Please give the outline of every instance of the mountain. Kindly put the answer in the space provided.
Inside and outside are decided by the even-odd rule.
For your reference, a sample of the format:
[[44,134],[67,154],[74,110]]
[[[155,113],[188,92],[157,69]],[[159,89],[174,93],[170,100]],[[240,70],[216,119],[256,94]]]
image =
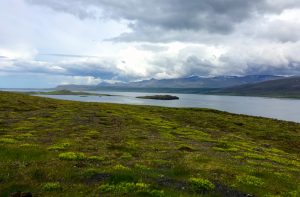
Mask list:
[[270,80],[283,78],[279,76],[267,75],[250,75],[248,76],[221,76],[208,78],[196,76],[187,77],[185,78],[163,79],[158,80],[156,79],[145,80],[136,82],[125,83],[107,84],[98,84],[101,86],[114,86],[123,87],[146,88],[158,88],[156,87],[165,88],[220,88],[233,86],[238,85],[253,83]]
[[182,78],[166,79],[154,79],[139,81],[137,82],[121,83],[110,84],[106,83],[101,83],[96,86],[86,86],[66,85],[56,87],[59,89],[82,90],[95,90],[103,88],[121,88],[119,89],[126,88],[144,88],[142,89],[149,88],[158,88],[162,89],[163,88],[222,88],[234,86],[254,83],[282,78],[281,76],[265,75],[249,75],[245,76],[227,76],[209,77],[211,78],[205,77],[194,76]]
[[294,76],[292,77],[284,78],[275,80],[271,80],[252,84],[241,85],[232,87],[224,88],[216,90],[210,91],[209,94],[215,93],[216,94],[238,95],[247,96],[258,96],[279,97],[300,98],[300,76]]

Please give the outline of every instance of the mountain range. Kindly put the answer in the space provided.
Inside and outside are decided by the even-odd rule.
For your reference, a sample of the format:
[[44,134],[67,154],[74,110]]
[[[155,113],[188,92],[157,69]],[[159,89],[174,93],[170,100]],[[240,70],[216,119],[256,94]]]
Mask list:
[[208,91],[207,93],[210,94],[236,95],[245,96],[256,96],[277,97],[296,98],[300,98],[300,77],[298,76],[292,76],[294,77],[290,77],[274,80],[265,81],[257,83],[252,84],[248,84],[230,87]]
[[270,75],[249,75],[245,76],[229,76],[207,77],[192,76],[183,78],[165,79],[153,79],[134,82],[122,83],[101,83],[97,85],[89,86],[91,85],[62,85],[57,87],[58,90],[89,91],[107,90],[108,91],[124,91],[147,92],[176,93],[192,93],[199,94],[222,95],[254,96],[256,96],[290,98],[300,98],[300,76],[293,76],[289,77]]
[[114,84],[106,83],[101,83],[97,85],[93,86],[75,85],[66,85],[58,86],[57,89],[80,90],[97,90],[102,88],[106,89],[110,88],[117,89],[115,88],[126,89],[131,88],[135,89],[142,88],[142,89],[149,88],[164,88],[171,89],[173,88],[178,89],[182,88],[197,89],[201,88],[206,89],[224,88],[229,87],[255,83],[260,82],[271,80],[279,79],[283,78],[282,76],[266,75],[249,75],[245,76],[228,76],[208,77],[192,76],[183,78],[165,79],[156,79],[144,80],[135,82],[121,83],[112,83]]

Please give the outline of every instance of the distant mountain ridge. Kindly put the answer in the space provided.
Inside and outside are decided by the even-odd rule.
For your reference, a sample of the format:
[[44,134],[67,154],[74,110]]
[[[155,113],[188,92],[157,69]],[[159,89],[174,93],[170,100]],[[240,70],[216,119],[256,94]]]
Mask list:
[[265,81],[252,84],[248,84],[231,87],[224,88],[210,91],[209,90],[208,94],[221,94],[230,95],[251,96],[258,96],[275,97],[296,98],[300,98],[300,76],[292,76],[294,77],[289,77],[280,79]]
[[140,81],[136,82],[122,83],[116,83],[112,84],[106,83],[101,83],[97,85],[93,86],[75,85],[62,85],[57,87],[57,89],[80,90],[95,90],[103,88],[110,88],[108,87],[117,88],[175,88],[222,88],[254,83],[284,78],[282,76],[266,75],[248,75],[246,76],[228,76],[208,77],[204,77],[194,76],[182,78],[164,79],[153,79]]
[[247,76],[224,76],[212,77],[208,78],[204,77],[194,76],[182,78],[166,79],[153,79],[127,83],[105,84],[100,84],[97,86],[113,86],[124,87],[147,88],[158,88],[156,87],[165,88],[220,88],[233,86],[258,82],[283,78],[279,76],[267,75],[249,75]]

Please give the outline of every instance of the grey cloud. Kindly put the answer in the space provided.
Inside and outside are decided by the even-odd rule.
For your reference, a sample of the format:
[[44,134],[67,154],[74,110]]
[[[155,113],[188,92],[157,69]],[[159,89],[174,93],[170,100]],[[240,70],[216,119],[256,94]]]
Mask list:
[[259,36],[260,36],[266,39],[273,40],[280,42],[296,42],[300,40],[300,33],[299,35],[300,29],[300,24],[298,21],[294,23],[289,23],[281,21],[273,21],[272,23],[268,24],[268,26],[263,30],[261,31]]
[[50,53],[48,54],[38,54],[41,56],[50,56],[59,57],[63,57],[78,58],[100,58],[97,56],[92,56],[84,55],[68,54],[62,54]]
[[267,65],[262,65],[252,64],[248,65],[246,69],[244,70],[243,74],[247,73],[248,74],[259,74],[284,75],[300,75],[300,62],[292,62],[294,63],[290,63],[287,65],[283,65],[279,67],[274,67]]
[[[125,20],[131,30],[109,40],[111,41],[136,42],[127,44],[148,52],[153,52],[153,59],[149,62],[145,62],[145,71],[143,77],[167,76],[178,77],[196,74],[203,75],[263,74],[282,73],[288,74],[299,73],[299,53],[300,45],[294,46],[289,43],[296,43],[300,40],[299,23],[291,20],[283,21],[276,19],[268,20],[270,16],[277,15],[290,8],[299,8],[300,0],[194,0],[128,0],[124,1],[114,0],[26,0],[32,4],[46,6],[58,11],[68,13],[83,19],[90,18],[104,20]],[[117,68],[115,62],[102,60],[82,62],[76,58],[88,57],[95,58],[91,56],[84,56],[73,54],[46,54],[49,56],[73,58],[78,62],[59,63],[55,66],[50,63],[39,65],[38,61],[27,67],[25,62],[15,63],[11,69],[33,72],[56,73],[67,75],[92,76],[127,80],[141,77],[123,71]],[[212,47],[219,45],[224,48],[223,55],[215,62],[211,57],[212,50],[203,51],[196,49],[192,51],[187,51],[182,56],[183,52],[168,54],[165,46],[169,47],[175,41],[185,42],[183,44],[198,43]],[[165,42],[164,44],[158,42]]]
[[195,55],[191,55],[184,57],[180,54],[178,56],[174,57],[164,57],[164,56],[154,59],[151,63],[156,66],[154,66],[152,71],[151,76],[159,76],[163,74],[164,74],[163,77],[171,78],[176,77],[182,77],[194,75],[205,76],[212,75],[215,68],[215,65],[207,59],[204,59]]
[[254,14],[281,12],[287,8],[300,6],[299,1],[293,0],[286,1],[282,0],[271,1],[269,0],[253,0],[249,1],[241,0],[200,0],[163,0],[151,0],[147,1],[135,0],[124,1],[114,0],[61,0],[46,0],[42,1],[36,0],[27,0],[31,3],[48,6],[56,10],[66,12],[83,17],[96,17],[95,13],[86,11],[92,6],[102,10],[104,17],[118,19],[116,20],[124,19],[130,21],[133,32],[141,33],[154,32],[161,29],[171,31],[171,30],[178,31],[189,30],[198,31],[200,30],[220,34],[229,34],[235,27],[235,25],[249,18]]
[[106,61],[104,60],[100,62],[92,62],[94,61],[88,62],[89,61],[81,62],[67,62],[53,63],[37,61],[12,60],[14,61],[8,61],[5,67],[0,67],[0,72],[23,73],[36,73],[52,75],[78,76],[89,76],[103,79],[107,79],[116,78],[122,75],[122,71],[117,68],[113,62]]
[[47,0],[43,1],[35,0],[25,0],[28,2],[33,4],[46,6],[51,8],[54,10],[72,14],[80,18],[80,19],[91,18],[96,18],[95,11],[94,11],[90,9],[86,6],[85,1],[76,0],[72,1],[68,0]]

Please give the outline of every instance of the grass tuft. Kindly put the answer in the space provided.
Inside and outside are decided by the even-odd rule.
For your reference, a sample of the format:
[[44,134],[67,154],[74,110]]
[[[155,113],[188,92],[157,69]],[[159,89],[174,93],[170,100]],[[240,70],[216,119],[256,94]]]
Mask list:
[[58,182],[48,182],[50,183],[45,183],[42,187],[43,190],[49,192],[55,191],[59,191],[62,190],[62,187],[60,183]]
[[84,153],[76,152],[67,152],[59,154],[59,158],[62,160],[84,160],[85,158],[85,157]]

